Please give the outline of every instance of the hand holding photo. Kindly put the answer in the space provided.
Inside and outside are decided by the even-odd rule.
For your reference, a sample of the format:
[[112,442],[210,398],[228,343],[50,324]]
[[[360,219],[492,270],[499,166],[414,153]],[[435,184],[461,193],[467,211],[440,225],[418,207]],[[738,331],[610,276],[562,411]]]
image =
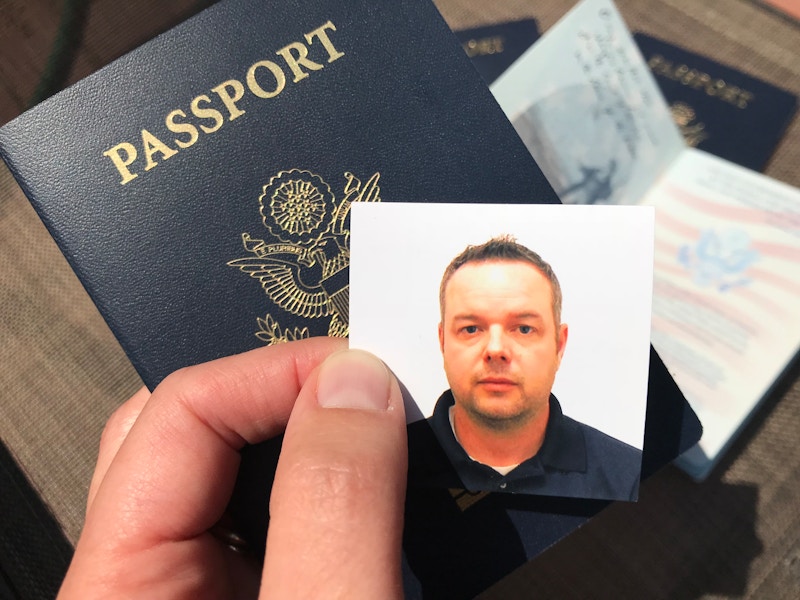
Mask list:
[[[653,209],[634,207],[374,203],[353,205],[351,228],[351,346],[374,352],[388,364],[408,391],[406,410],[409,422],[423,421],[410,428],[411,480],[470,489],[575,497],[633,500],[637,499],[647,391],[653,256]],[[420,464],[416,457],[435,462],[413,448],[428,430],[447,459],[443,465]],[[402,231],[403,244],[389,244]]]

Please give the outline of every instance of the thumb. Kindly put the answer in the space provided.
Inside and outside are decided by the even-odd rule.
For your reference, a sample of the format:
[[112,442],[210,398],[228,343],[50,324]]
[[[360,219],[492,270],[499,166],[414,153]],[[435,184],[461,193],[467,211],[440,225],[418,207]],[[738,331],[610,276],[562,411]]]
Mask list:
[[260,598],[401,598],[403,593],[401,575],[401,545],[407,464],[407,439],[403,402],[398,383],[383,363],[372,355],[362,351],[343,351],[329,357],[307,380],[299,395],[288,423],[270,500],[270,521]]

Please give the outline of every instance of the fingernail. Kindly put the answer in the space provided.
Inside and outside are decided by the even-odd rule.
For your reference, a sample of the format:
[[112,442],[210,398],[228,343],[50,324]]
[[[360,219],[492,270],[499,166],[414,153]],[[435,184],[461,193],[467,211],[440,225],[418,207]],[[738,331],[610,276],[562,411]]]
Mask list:
[[317,385],[317,397],[319,405],[325,408],[349,408],[373,410],[386,410],[389,404],[390,376],[387,367],[372,354],[357,350],[347,350],[331,355],[320,367]]

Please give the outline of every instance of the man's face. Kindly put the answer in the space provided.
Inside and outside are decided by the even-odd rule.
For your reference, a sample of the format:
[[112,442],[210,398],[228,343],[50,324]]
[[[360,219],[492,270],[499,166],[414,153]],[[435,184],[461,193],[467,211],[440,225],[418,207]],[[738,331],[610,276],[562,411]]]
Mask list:
[[536,267],[524,261],[493,260],[466,264],[455,272],[447,284],[442,322],[439,326],[439,339],[444,361],[445,372],[457,405],[468,413],[472,419],[492,428],[502,430],[526,423],[546,405],[566,345],[567,325],[554,323],[551,283]]

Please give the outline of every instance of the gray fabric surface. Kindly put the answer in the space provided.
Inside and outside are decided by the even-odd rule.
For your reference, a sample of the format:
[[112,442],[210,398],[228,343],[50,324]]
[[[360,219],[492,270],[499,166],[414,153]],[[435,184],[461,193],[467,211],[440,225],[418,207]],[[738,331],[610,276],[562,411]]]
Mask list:
[[[800,524],[798,431],[800,427],[800,386],[796,383],[767,404],[707,483],[695,484],[671,466],[644,483],[639,503],[614,505],[576,533],[489,590],[485,598],[800,598]],[[111,412],[140,386],[139,379],[68,266],[4,166],[0,169],[0,434],[73,542],[78,538],[83,519],[84,502],[103,424]],[[631,29],[654,35],[711,57],[800,94],[800,27],[757,4],[740,0],[701,3],[696,0],[626,0],[618,3]],[[0,0],[0,124],[21,112],[39,77],[58,21],[59,2]],[[86,33],[70,79],[81,77],[187,15],[197,3],[142,0],[125,4],[99,0],[92,3]],[[437,4],[452,28],[462,28],[526,17],[538,18],[541,30],[547,30],[574,3],[560,0],[482,2],[478,0],[437,0]],[[795,119],[766,171],[768,175],[800,187],[800,119]]]

